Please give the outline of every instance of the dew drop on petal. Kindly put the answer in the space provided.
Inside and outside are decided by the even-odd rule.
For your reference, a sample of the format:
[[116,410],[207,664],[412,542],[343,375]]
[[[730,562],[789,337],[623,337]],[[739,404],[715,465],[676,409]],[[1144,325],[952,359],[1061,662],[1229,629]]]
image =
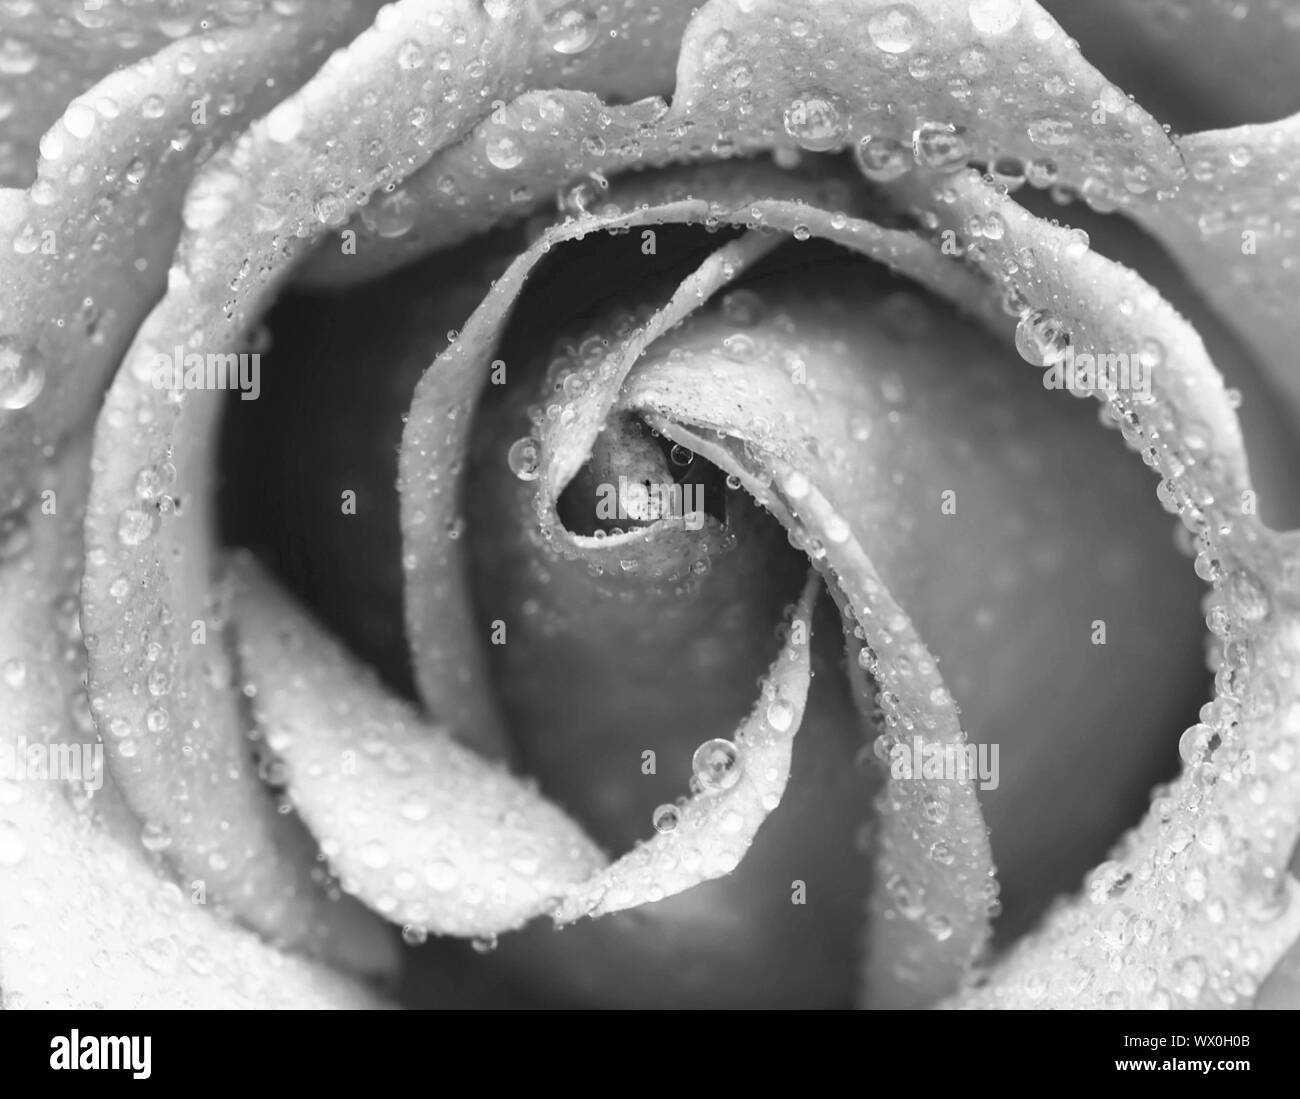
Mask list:
[[485,152],[487,159],[492,166],[500,170],[509,170],[519,165],[523,159],[523,152],[522,147],[516,138],[508,134],[502,134],[488,138],[485,147]]
[[158,513],[152,509],[129,507],[120,514],[117,531],[118,539],[123,545],[131,547],[140,545],[149,539],[158,527]]
[[969,17],[975,30],[982,34],[993,36],[1005,34],[1013,28],[1019,20],[1021,13],[1021,0],[971,0],[968,10]]
[[674,804],[664,804],[657,807],[654,811],[652,820],[656,832],[663,834],[675,831],[680,821],[680,812]]
[[869,179],[876,182],[887,182],[902,176],[912,168],[912,156],[907,146],[893,138],[866,136],[861,139],[855,149],[856,160],[863,174]]
[[882,9],[872,14],[867,23],[867,31],[872,42],[878,49],[891,54],[904,54],[917,43],[919,32],[919,20],[913,8],[905,4],[895,4]]
[[267,135],[273,142],[286,143],[293,141],[299,136],[304,124],[304,114],[301,101],[295,98],[291,98],[284,101],[271,111],[265,122]]
[[795,709],[791,703],[784,699],[778,698],[771,702],[767,708],[766,713],[767,722],[776,732],[786,732],[791,728],[795,717]]
[[507,464],[516,477],[522,481],[532,481],[538,479],[541,461],[540,445],[537,439],[528,436],[516,440],[509,449],[507,456]]
[[44,358],[34,346],[20,344],[16,340],[0,337],[0,409],[19,410],[28,407],[39,395],[45,385],[46,371]]
[[1022,357],[1032,365],[1046,367],[1060,361],[1065,355],[1070,343],[1070,335],[1063,323],[1050,312],[1041,309],[1028,311],[1019,320],[1015,335],[1015,344]]
[[343,224],[347,219],[347,208],[346,203],[342,197],[333,191],[323,191],[316,196],[313,203],[313,210],[318,221],[329,226],[337,226]]
[[820,96],[810,95],[794,101],[784,113],[783,119],[785,131],[803,148],[815,152],[824,152],[838,149],[844,142],[844,129],[838,109],[830,100]]
[[69,134],[79,139],[87,138],[93,132],[97,119],[94,109],[85,103],[74,101],[67,108],[63,116],[63,123]]
[[697,748],[692,761],[692,770],[702,788],[712,790],[725,790],[735,785],[739,781],[741,769],[737,747],[730,741],[719,737],[706,741]]
[[965,128],[947,122],[921,122],[913,132],[912,150],[917,163],[927,169],[941,171],[956,171],[966,164],[970,156],[970,148],[965,136]]
[[597,30],[595,16],[580,4],[564,5],[547,16],[544,25],[544,32],[551,47],[557,54],[572,55],[582,53],[595,41]]

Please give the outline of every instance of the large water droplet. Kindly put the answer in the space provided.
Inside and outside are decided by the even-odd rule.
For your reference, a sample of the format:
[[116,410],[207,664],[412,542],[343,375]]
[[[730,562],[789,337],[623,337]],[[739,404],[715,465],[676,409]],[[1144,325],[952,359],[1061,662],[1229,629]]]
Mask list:
[[692,767],[695,777],[703,788],[711,790],[723,790],[731,788],[739,781],[741,770],[737,748],[731,741],[714,737],[699,746],[693,756]]
[[419,203],[404,189],[397,189],[391,192],[381,192],[368,204],[360,209],[360,213],[363,223],[380,237],[391,239],[402,236],[414,226],[419,210]]
[[490,164],[494,167],[501,170],[509,170],[519,165],[523,159],[523,150],[519,141],[509,134],[500,134],[487,139],[485,147],[486,156]]
[[323,191],[316,196],[313,203],[313,209],[317,220],[326,225],[335,226],[343,224],[347,219],[347,206],[345,200],[338,194],[332,191]]
[[150,538],[158,527],[158,514],[155,510],[135,507],[129,507],[121,513],[117,529],[118,539],[123,545],[132,547],[140,545]]
[[680,821],[680,813],[676,805],[670,804],[662,804],[655,809],[653,815],[653,826],[658,833],[665,834],[675,831]]
[[854,152],[860,169],[868,179],[878,182],[887,182],[901,176],[912,168],[911,151],[902,143],[891,138],[866,136],[861,139]]
[[514,442],[507,453],[507,464],[516,477],[523,481],[532,481],[538,478],[541,461],[540,444],[534,437],[523,437]]
[[580,54],[594,43],[597,31],[596,20],[593,14],[579,4],[562,6],[545,18],[544,31],[548,41],[555,52],[566,55]]
[[16,340],[0,337],[0,409],[17,410],[25,408],[33,402],[44,387],[46,376],[45,359],[34,346],[21,344]]
[[905,4],[897,4],[881,9],[870,16],[867,25],[868,33],[874,45],[886,53],[895,54],[905,53],[915,45],[919,32],[919,20],[913,8]]
[[968,10],[969,18],[976,31],[988,35],[1001,35],[1011,30],[1019,20],[1021,12],[1021,0],[971,0]]
[[286,143],[293,141],[299,136],[304,124],[304,114],[301,101],[296,98],[291,98],[284,101],[271,111],[265,122],[267,135],[273,142]]
[[803,148],[815,152],[824,152],[837,149],[843,144],[844,132],[838,109],[830,100],[820,96],[812,95],[794,101],[784,113],[783,119],[785,131]]
[[778,698],[770,703],[766,711],[767,721],[776,732],[787,732],[794,722],[795,714],[795,708],[788,700]]
[[1047,367],[1063,359],[1070,344],[1070,335],[1063,322],[1046,310],[1033,310],[1024,314],[1019,320],[1015,335],[1015,343],[1018,351],[1025,360],[1035,366]]
[[63,116],[63,123],[69,134],[80,139],[85,139],[93,132],[97,119],[96,113],[92,107],[85,103],[74,101],[67,108]]
[[965,128],[950,123],[938,122],[921,122],[913,133],[913,153],[917,163],[926,168],[939,171],[956,171],[966,164],[970,155],[970,148],[965,136]]

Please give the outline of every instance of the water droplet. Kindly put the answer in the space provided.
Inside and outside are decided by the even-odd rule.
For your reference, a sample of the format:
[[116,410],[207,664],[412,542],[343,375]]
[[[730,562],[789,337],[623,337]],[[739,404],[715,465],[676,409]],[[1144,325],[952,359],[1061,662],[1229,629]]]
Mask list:
[[887,182],[902,176],[912,168],[912,158],[907,146],[893,138],[868,136],[861,139],[854,151],[858,164],[865,177],[876,182]]
[[918,18],[911,5],[895,4],[877,11],[868,18],[867,30],[873,44],[882,51],[892,54],[902,54],[911,49],[917,41],[919,32]]
[[679,467],[687,467],[695,460],[695,453],[688,448],[679,444],[674,444],[671,449],[669,457],[673,465]]
[[46,378],[45,359],[34,346],[21,344],[13,339],[0,337],[0,408],[13,411],[28,407],[42,391]]
[[538,479],[541,461],[540,444],[534,437],[523,437],[514,442],[507,453],[507,464],[516,477],[523,481],[532,481]]
[[803,148],[815,152],[825,152],[840,148],[844,139],[844,132],[838,109],[830,100],[823,97],[811,96],[794,101],[783,117],[785,131]]
[[273,141],[280,143],[292,142],[299,136],[304,124],[304,113],[301,101],[295,97],[282,102],[270,112],[265,121],[267,136]]
[[313,210],[317,220],[326,225],[335,226],[343,224],[347,219],[347,206],[345,200],[339,195],[332,191],[324,191],[316,196],[313,203]]
[[1030,161],[1026,167],[1026,178],[1031,185],[1038,188],[1046,188],[1054,185],[1059,175],[1059,169],[1054,160],[1043,158]]
[[1065,355],[1070,343],[1070,335],[1064,324],[1052,314],[1045,310],[1033,310],[1023,315],[1018,323],[1015,335],[1015,344],[1022,357],[1032,365],[1046,367],[1060,361]]
[[27,665],[17,657],[6,660],[0,668],[0,676],[9,687],[15,690],[21,689],[25,685],[27,674]]
[[154,510],[131,507],[123,510],[119,518],[117,533],[118,539],[125,546],[138,546],[148,540],[157,529],[159,521],[158,513]]
[[1004,155],[996,158],[990,168],[990,172],[996,181],[1011,190],[1015,190],[1023,185],[1026,179],[1027,169],[1025,164],[1020,158],[1009,155]]
[[172,836],[165,826],[150,822],[143,826],[141,832],[141,844],[149,851],[155,853],[163,851],[172,844]]
[[413,71],[423,66],[425,62],[425,54],[424,49],[418,41],[408,40],[399,47],[397,54],[398,67],[406,71]]
[[675,831],[680,822],[680,813],[677,807],[671,804],[664,804],[657,807],[654,811],[652,820],[656,832],[663,834]]
[[788,701],[778,697],[768,705],[766,712],[766,718],[769,725],[779,733],[787,732],[793,724],[796,714],[795,707]]
[[494,934],[476,938],[472,940],[472,948],[476,953],[483,954],[487,954],[492,952],[497,949],[498,943],[498,937]]
[[977,32],[992,36],[1001,35],[1011,30],[1019,20],[1021,12],[1021,0],[971,0],[968,10],[969,19]]
[[566,55],[578,54],[590,47],[595,40],[597,32],[596,19],[586,8],[576,4],[564,6],[547,16],[544,25],[544,31],[553,51]]
[[712,790],[723,790],[731,788],[739,781],[741,770],[737,748],[730,740],[715,738],[702,743],[693,754],[692,770],[702,788]]
[[485,152],[487,159],[492,166],[500,170],[509,170],[519,165],[523,159],[523,150],[519,141],[514,137],[508,134],[500,134],[488,138],[485,145]]
[[72,136],[81,139],[87,138],[93,132],[97,119],[94,109],[85,103],[75,101],[67,107],[62,120],[65,127]]
[[849,539],[851,532],[848,522],[836,513],[826,519],[823,529],[826,540],[837,545]]
[[965,128],[950,123],[932,122],[921,122],[913,133],[912,149],[916,162],[927,169],[952,172],[962,168],[969,160],[970,148],[965,136]]

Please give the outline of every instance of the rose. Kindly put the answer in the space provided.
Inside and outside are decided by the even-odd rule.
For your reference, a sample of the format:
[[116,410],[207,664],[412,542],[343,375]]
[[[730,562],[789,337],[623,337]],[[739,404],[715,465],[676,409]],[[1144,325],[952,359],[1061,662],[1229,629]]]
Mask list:
[[[347,40],[353,15],[237,15],[202,47],[187,41],[79,96],[42,142],[42,172],[26,193],[6,192],[6,404],[6,533],[7,681],[6,735],[79,742],[101,729],[113,777],[90,801],[29,782],[7,808],[0,854],[25,916],[7,914],[6,1002],[97,1001],[355,1001],[360,989],[199,909],[204,899],[278,944],[315,951],[363,973],[387,968],[385,941],[361,906],[319,899],[301,831],[278,812],[248,762],[228,664],[206,634],[237,636],[272,779],[288,777],[294,803],[346,883],[373,909],[415,917],[410,902],[390,896],[405,843],[457,843],[445,867],[411,847],[423,873],[420,922],[459,935],[506,929],[565,895],[561,915],[637,902],[729,869],[783,786],[784,755],[802,716],[808,644],[792,627],[741,745],[740,783],[690,802],[682,824],[647,847],[651,872],[577,887],[597,857],[566,817],[442,737],[409,733],[419,716],[385,699],[264,578],[242,565],[229,619],[208,601],[218,571],[207,512],[216,402],[154,387],[156,359],[177,344],[206,355],[234,349],[308,239],[344,224],[363,196],[401,177],[404,195],[444,195],[422,209],[388,196],[363,209],[356,255],[345,230],[333,251],[336,278],[371,272],[484,226],[586,171],[691,155],[736,151],[831,152],[845,144],[920,229],[875,229],[818,175],[761,170],[631,180],[611,193],[631,213],[586,215],[545,235],[536,247],[596,228],[696,218],[752,224],[756,198],[764,225],[843,240],[977,314],[988,314],[986,279],[1002,286],[1025,356],[1042,362],[1069,347],[1146,357],[1154,401],[1114,400],[1126,436],[1164,476],[1160,499],[1200,536],[1197,571],[1217,584],[1208,622],[1223,640],[1216,700],[1182,740],[1187,769],[1115,859],[1096,869],[1085,899],[1063,907],[1000,961],[967,1003],[1226,1003],[1249,997],[1295,936],[1285,864],[1295,835],[1288,648],[1294,646],[1288,545],[1256,521],[1233,412],[1196,336],[1141,282],[957,167],[973,158],[1012,182],[1016,160],[1043,183],[1050,151],[1059,183],[1142,221],[1196,272],[1212,266],[1232,277],[1205,290],[1242,316],[1262,364],[1282,362],[1290,210],[1271,210],[1289,125],[1171,140],[1064,45],[1062,32],[1031,4],[819,6],[787,23],[760,4],[710,5],[686,27],[675,104],[606,108],[582,93],[514,96],[560,82],[626,98],[663,89],[686,12],[595,47],[584,17],[566,8],[546,23],[543,57],[525,57],[524,10],[505,4],[391,8],[334,63],[202,167],[189,189],[176,271],[160,304],[135,332],[162,280],[119,292],[123,248],[151,278],[175,240],[138,224],[145,212],[165,227],[199,155],[270,106],[262,78],[293,57],[279,87],[304,77],[312,53],[294,45]],[[867,494],[842,464],[817,462],[779,416],[745,449],[711,441],[697,426],[742,427],[716,386],[653,350],[626,380],[573,375],[573,423],[550,425],[513,460],[551,501],[582,466],[596,424],[612,406],[637,412],[741,481],[812,549],[863,634],[850,644],[880,688],[885,752],[895,760],[909,722],[926,729],[928,747],[961,742],[954,708],[911,624],[891,610],[905,578],[898,545],[864,544]],[[962,981],[986,932],[988,857],[972,782],[894,778],[879,805],[866,987],[871,1002],[930,1002]],[[487,692],[429,625],[473,620],[446,572],[460,532],[446,484],[520,263],[507,273],[417,389],[402,457],[409,618],[423,696],[462,738],[491,729]],[[370,738],[415,767],[405,778],[346,739],[334,719],[346,702],[393,717]],[[699,268],[696,280],[712,291],[760,261],[771,242],[751,233]],[[412,799],[389,820],[372,799],[441,776],[445,821]],[[70,595],[84,566],[82,618],[90,691],[79,699]],[[703,885],[666,911],[715,917],[740,910]],[[824,346],[808,372],[840,396],[851,378]],[[701,312],[677,350],[718,370]],[[92,463],[79,437],[117,363]],[[899,103],[876,114],[853,77],[863,66]],[[621,429],[595,458],[621,469],[641,444]],[[794,376],[745,375],[774,413]],[[129,834],[143,821],[143,846],[169,861],[180,880],[158,879]],[[707,818],[699,861],[672,851],[697,817]],[[668,43],[629,78],[626,49]],[[430,72],[446,91],[438,116],[420,101]],[[293,623],[294,652],[265,619],[271,606]],[[75,331],[88,358],[75,374],[61,367]],[[843,320],[795,315],[796,330],[818,332]],[[315,720],[326,728],[314,745],[285,726]],[[917,167],[900,175],[900,137],[912,137]],[[460,177],[479,187],[472,201],[438,185]],[[10,50],[7,69],[32,68],[32,46]],[[78,560],[81,501],[88,496],[86,562]],[[1021,106],[996,123],[987,106],[1005,96]],[[1047,81],[1059,110],[1033,116]],[[598,199],[590,186],[569,197],[576,213]],[[638,214],[636,201],[676,202]],[[690,313],[690,291],[668,309]]]

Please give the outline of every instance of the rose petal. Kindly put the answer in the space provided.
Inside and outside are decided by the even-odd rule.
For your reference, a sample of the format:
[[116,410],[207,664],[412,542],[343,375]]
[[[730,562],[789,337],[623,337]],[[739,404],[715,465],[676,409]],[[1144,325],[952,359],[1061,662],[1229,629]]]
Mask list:
[[[211,521],[212,442],[222,397],[156,388],[156,356],[183,353],[218,354],[230,348],[282,279],[302,240],[355,207],[358,199],[394,173],[418,165],[471,118],[478,98],[509,87],[525,55],[518,35],[519,9],[496,21],[469,0],[436,6],[408,0],[384,9],[375,25],[330,60],[306,86],[204,166],[186,200],[184,232],[166,295],[143,324],[105,403],[87,531],[86,627],[99,641],[91,656],[91,685],[99,724],[124,731],[108,738],[111,764],[133,809],[176,837],[172,855],[188,875],[206,875],[244,918],[275,937],[301,942],[319,911],[310,875],[309,839],[278,813],[253,769],[220,638],[221,614],[212,599]],[[420,119],[369,110],[384,93],[393,105],[424,100],[432,91],[422,62],[446,50],[450,75],[433,78],[433,85],[455,90],[454,103],[437,119],[425,108]],[[355,963],[374,965],[385,939],[329,932],[332,949],[360,954]],[[169,697],[166,707],[150,705],[151,653],[159,654]],[[201,622],[215,633],[212,645],[184,644]],[[326,908],[333,919],[357,923],[347,904]],[[190,505],[163,522],[164,498]],[[224,819],[233,826],[214,835],[209,822]]]
[[1065,0],[1046,0],[1045,5],[1080,43],[1083,55],[1099,68],[1125,83],[1146,107],[1181,130],[1237,125],[1282,117],[1300,109],[1300,17],[1289,0],[1254,0],[1250,3],[1224,4],[1217,0],[1181,0],[1177,4],[1132,3],[1127,0],[1094,0],[1084,5]]
[[[1138,276],[1081,248],[1066,230],[1031,217],[968,173],[947,183],[933,210],[953,228],[994,213],[1005,232],[980,241],[979,259],[1009,282],[1029,306],[1051,310],[1071,331],[1076,351],[1103,352],[1159,341],[1152,363],[1152,402],[1138,402],[1122,391],[1114,401],[1126,439],[1162,475],[1161,502],[1199,536],[1198,573],[1216,584],[1209,618],[1224,643],[1217,658],[1216,699],[1180,746],[1186,764],[1182,776],[1157,798],[1149,815],[1090,880],[1089,899],[1062,905],[1040,931],[1022,941],[996,969],[988,987],[958,999],[962,1005],[1151,1006],[1229,1006],[1251,996],[1300,928],[1293,880],[1283,873],[1300,830],[1294,809],[1300,794],[1294,761],[1300,729],[1300,705],[1292,672],[1300,646],[1300,538],[1273,534],[1257,518],[1238,425],[1218,375],[1191,329]],[[1249,927],[1249,948],[1223,928]],[[1033,264],[1007,263],[1030,254]]]
[[[218,146],[305,78],[328,47],[358,30],[358,19],[347,4],[314,4],[310,15],[288,21],[277,18],[174,43],[150,58],[109,75],[76,100],[44,136],[36,180],[27,191],[0,191],[0,298],[5,304],[0,329],[0,408],[22,411],[0,411],[0,505],[25,498],[29,470],[39,463],[42,446],[57,446],[71,432],[84,428],[137,326],[164,288],[166,268],[177,242],[181,199],[198,165]],[[27,391],[8,372],[20,355]],[[74,77],[79,69],[59,69]]]
[[1300,328],[1295,302],[1300,298],[1300,181],[1300,114],[1271,124],[1195,134],[1178,139],[1190,172],[1173,193],[1148,195],[1132,209],[1133,216],[1165,245],[1217,313],[1228,321],[1255,354],[1261,368],[1296,410],[1300,410],[1300,374],[1292,362]]
[[1300,941],[1296,941],[1281,958],[1260,987],[1253,1004],[1255,1009],[1268,1010],[1294,1010],[1300,1006]]
[[812,606],[821,586],[814,572],[806,584],[790,626],[790,635],[763,682],[753,710],[732,738],[737,750],[736,766],[741,775],[729,789],[701,791],[680,807],[676,827],[658,833],[570,891],[554,917],[559,924],[587,916],[597,917],[663,899],[735,870],[764,820],[778,807],[789,779],[793,741],[802,723],[810,681],[809,650]]
[[[157,857],[144,854],[140,824],[124,806],[112,780],[102,769],[83,773],[81,782],[20,779],[8,772],[0,782],[0,970],[6,1008],[295,1008],[379,1006],[371,992],[331,969],[279,951],[254,934],[228,923],[215,896],[172,879]],[[33,748],[92,754],[102,747],[95,735],[81,681],[83,655],[75,625],[75,591],[80,562],[79,539],[90,468],[87,447],[77,446],[44,476],[58,503],[53,516],[35,506],[25,518],[31,542],[28,554],[0,562],[0,650],[6,672],[0,716],[0,749],[24,759]],[[167,834],[146,828],[144,837],[153,852],[167,844]]]
[[[1132,192],[1171,186],[1181,166],[1177,151],[1159,125],[1082,58],[1058,26],[1033,0],[1000,0],[967,5],[931,0],[906,5],[836,0],[793,12],[783,0],[714,0],[702,8],[686,30],[671,109],[652,101],[621,108],[603,105],[590,96],[535,93],[505,108],[409,178],[402,191],[409,202],[408,228],[394,236],[356,226],[364,261],[353,266],[327,255],[317,256],[315,277],[335,283],[364,278],[459,239],[488,221],[516,216],[571,181],[632,166],[773,149],[839,150],[865,140],[897,142],[908,163],[916,131],[929,127],[963,127],[970,159],[1051,160],[1059,182],[1120,204],[1132,201]],[[1054,96],[1044,106],[1043,74],[1052,74]]]
[[442,934],[483,936],[512,929],[552,907],[559,896],[603,864],[603,858],[580,828],[523,782],[456,743],[445,730],[422,719],[413,707],[393,696],[248,561],[237,572],[233,611],[242,669],[254,689],[254,714],[270,749],[287,764],[288,793],[348,891],[391,920]]
[[[642,365],[630,382],[623,402],[668,435],[741,479],[746,488],[812,550],[876,656],[871,669],[881,687],[880,701],[891,727],[924,728],[927,741],[962,746],[965,740],[953,702],[928,651],[861,547],[857,503],[843,498],[846,490],[819,461],[808,462],[794,428],[759,412],[791,384],[782,364],[750,363],[742,389],[701,368],[700,362],[663,360]],[[877,884],[870,901],[865,989],[869,1005],[923,1005],[958,987],[987,940],[992,867],[986,831],[972,782],[917,777],[909,782],[893,781],[877,803]],[[945,920],[948,934],[939,937],[919,915]],[[942,864],[931,855],[937,843],[946,843],[951,857]],[[925,812],[929,802],[941,804],[946,812],[939,822]],[[728,433],[729,442],[712,442],[704,430]],[[858,690],[869,689],[859,677]]]
[[[27,187],[35,176],[38,140],[72,99],[119,69],[128,68],[150,55],[169,52],[171,43],[183,38],[193,47],[205,32],[214,35],[213,41],[230,41],[232,33],[257,24],[260,32],[277,38],[284,32],[301,37],[298,48],[318,57],[323,40],[307,45],[312,34],[328,33],[332,38],[346,25],[353,33],[373,15],[376,0],[343,0],[299,6],[295,13],[278,4],[269,18],[265,1],[215,7],[206,0],[137,0],[129,5],[81,3],[60,13],[51,12],[49,4],[13,5],[5,14],[3,62],[0,66],[0,119],[5,122],[4,142],[0,144],[0,185]],[[301,60],[290,50],[274,60],[277,66],[297,66]],[[218,99],[217,90],[200,76],[206,95]],[[258,67],[257,72],[264,77],[269,72]]]

